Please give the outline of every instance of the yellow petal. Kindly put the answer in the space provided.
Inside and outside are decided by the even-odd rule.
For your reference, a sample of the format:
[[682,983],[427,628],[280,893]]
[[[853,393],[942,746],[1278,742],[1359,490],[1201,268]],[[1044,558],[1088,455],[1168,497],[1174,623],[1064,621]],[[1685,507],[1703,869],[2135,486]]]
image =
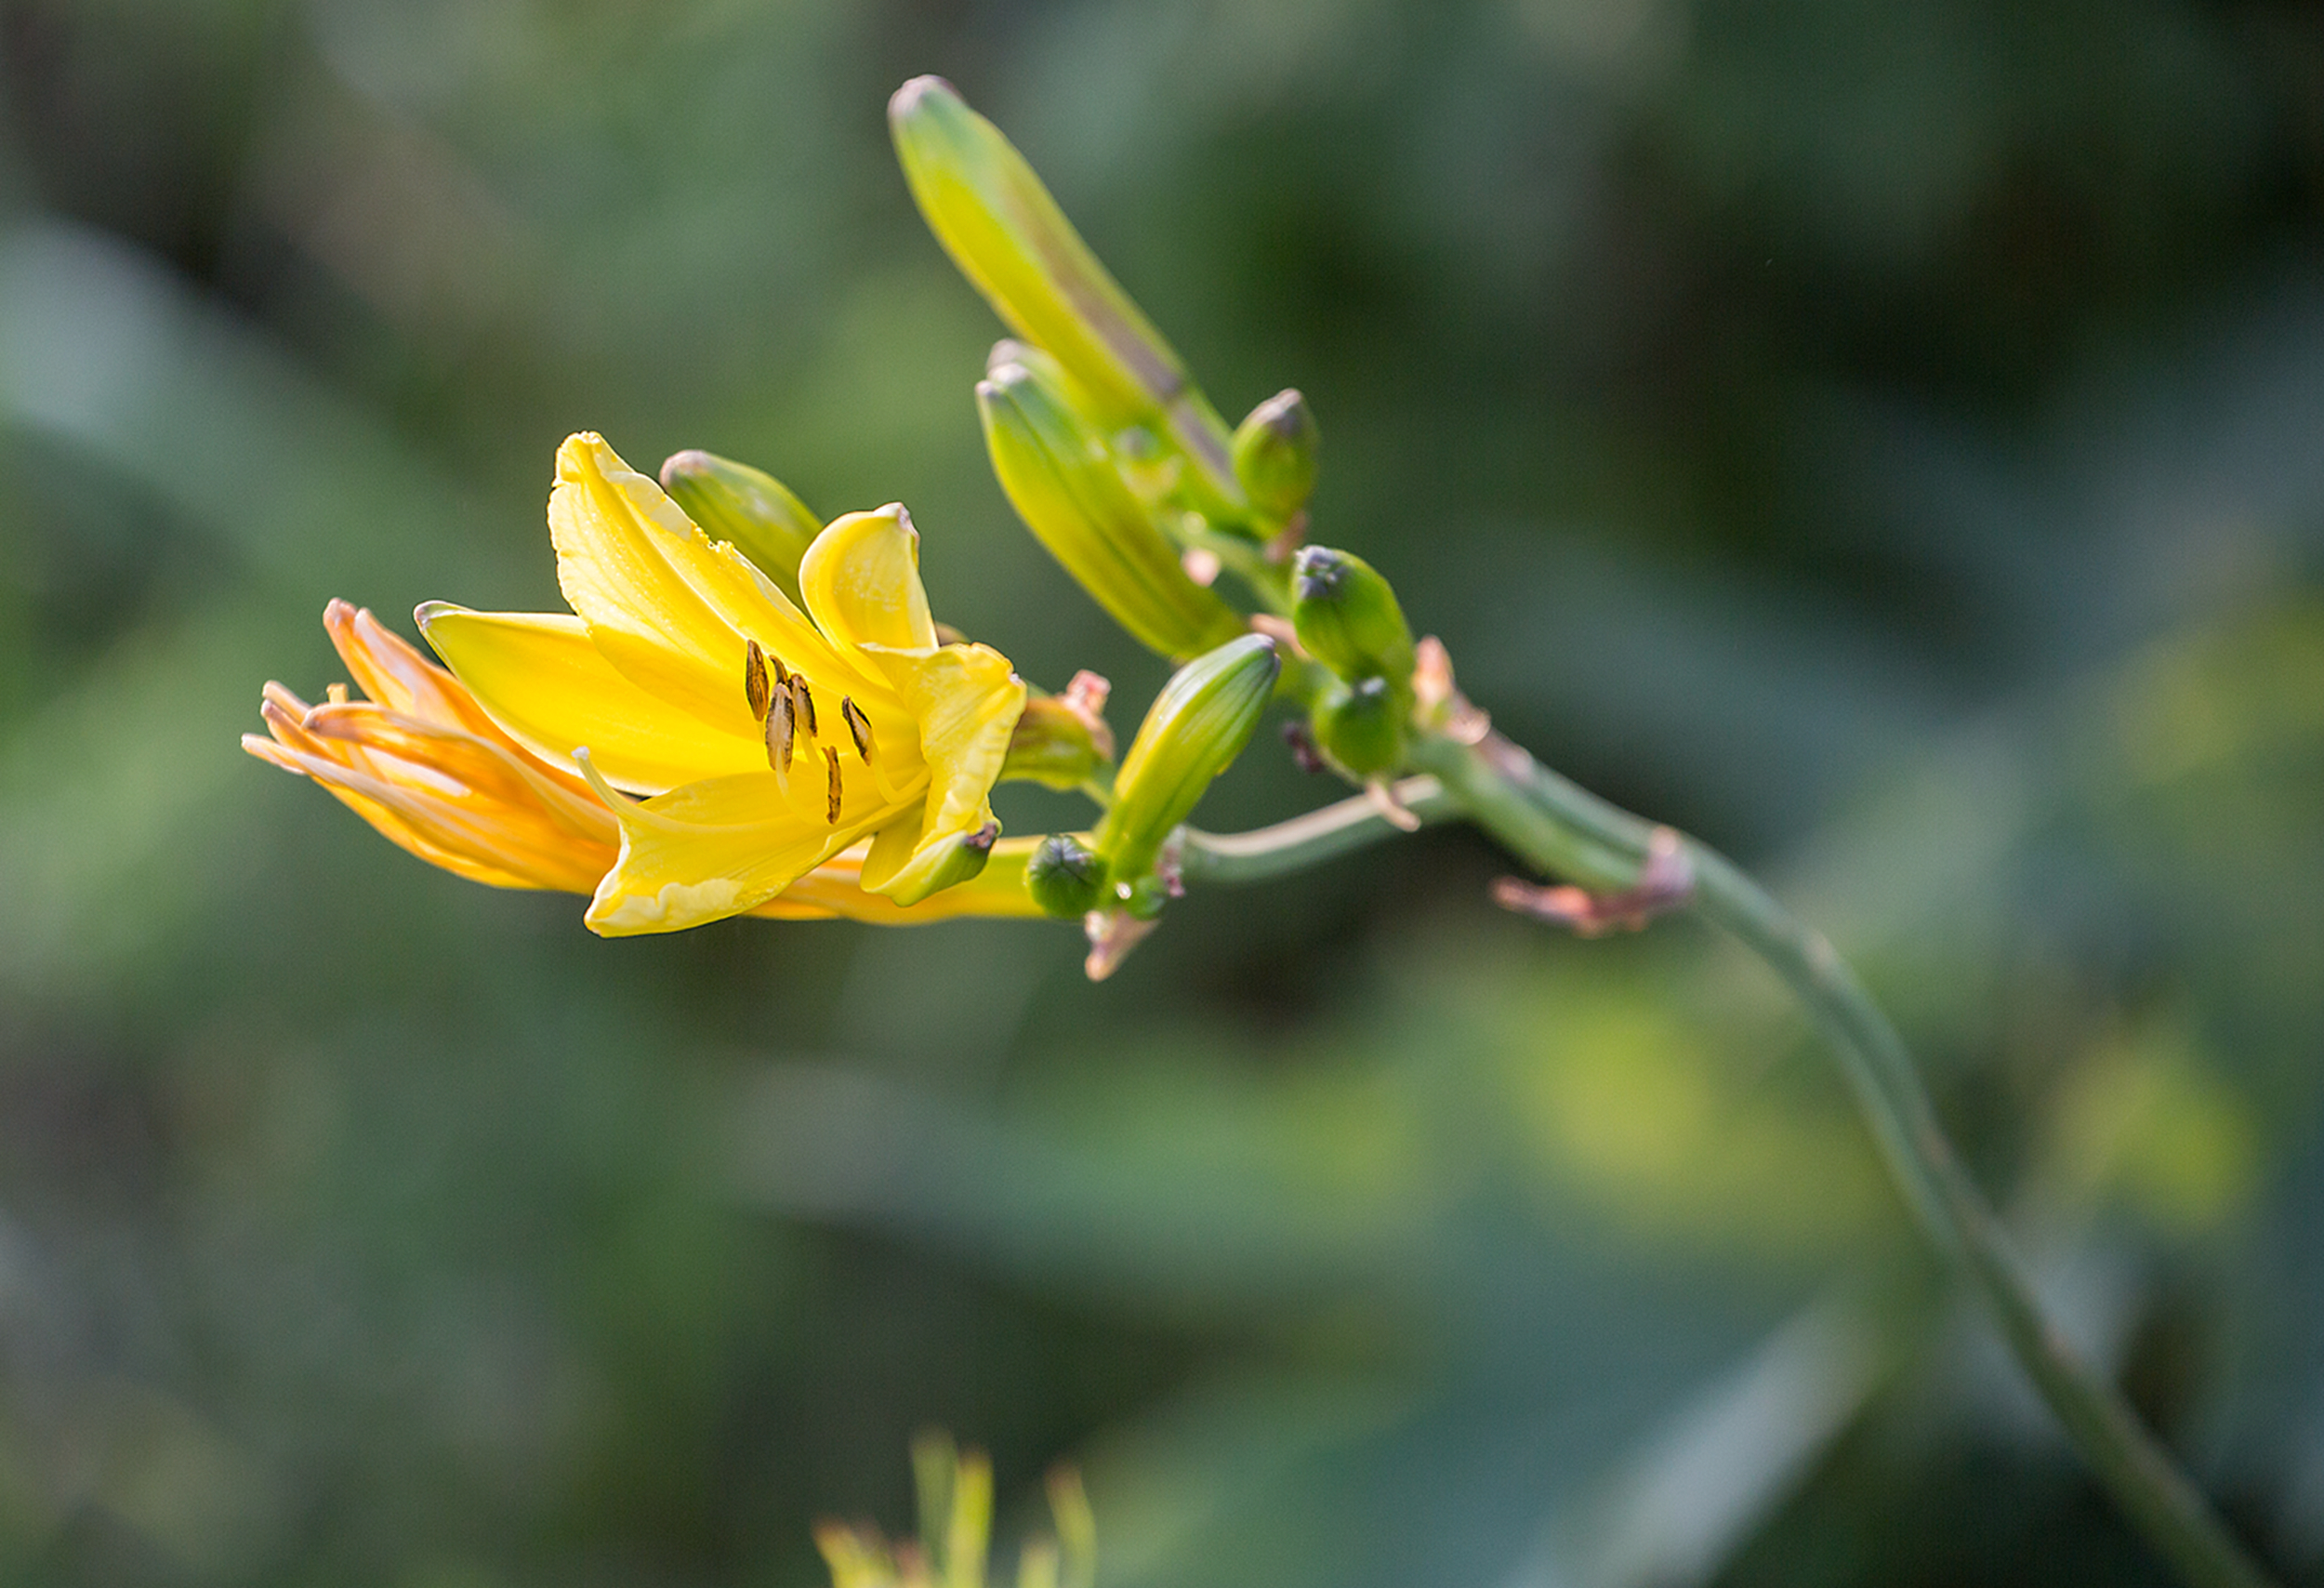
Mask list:
[[915,925],[970,917],[1026,920],[1046,920],[1023,884],[1024,865],[1039,841],[1038,838],[1000,840],[984,871],[974,878],[936,893],[922,902],[905,907],[885,896],[865,891],[860,883],[866,850],[861,843],[835,855],[799,878],[779,896],[751,912],[757,916],[786,920],[826,919],[836,916],[880,925]]
[[558,766],[568,765],[574,748],[588,748],[604,777],[617,787],[652,794],[704,778],[765,769],[766,756],[760,732],[743,703],[742,646],[737,644],[729,685],[737,704],[738,731],[727,732],[671,708],[609,665],[582,619],[557,615],[477,613],[439,602],[419,608],[418,622],[430,643],[498,725],[517,742]]
[[641,804],[607,788],[584,756],[580,765],[622,826],[619,859],[599,884],[584,922],[600,934],[613,936],[680,930],[750,910],[771,899],[825,858],[859,839],[869,822],[886,816],[890,809],[867,801],[861,812],[835,826],[825,819],[823,781],[801,767],[786,780],[766,771],[693,783]]
[[931,777],[925,805],[916,827],[908,818],[881,831],[865,863],[862,886],[905,903],[921,897],[958,840],[993,821],[988,794],[1000,771],[1015,724],[1023,710],[1026,690],[1004,656],[985,646],[955,644],[918,656],[889,652],[885,658],[920,727],[920,748]]
[[558,479],[548,510],[561,590],[608,663],[648,694],[728,734],[746,737],[755,730],[741,686],[741,662],[747,638],[819,680],[855,682],[858,668],[837,654],[766,576],[731,546],[712,542],[690,523],[654,481],[629,469],[600,437],[586,433],[570,437],[558,453]]
[[874,511],[847,514],[830,523],[809,548],[800,564],[799,582],[808,609],[825,634],[842,646],[871,645],[908,650],[931,650],[939,643],[918,567],[918,536],[907,512],[897,503]]

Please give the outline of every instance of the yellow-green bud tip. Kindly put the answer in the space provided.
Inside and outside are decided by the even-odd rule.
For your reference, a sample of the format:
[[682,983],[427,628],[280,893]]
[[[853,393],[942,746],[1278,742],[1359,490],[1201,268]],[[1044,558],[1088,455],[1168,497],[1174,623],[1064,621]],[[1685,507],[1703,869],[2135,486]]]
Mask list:
[[686,450],[668,457],[660,470],[660,483],[680,509],[712,538],[731,543],[780,586],[795,602],[799,599],[798,570],[801,558],[824,525],[786,486],[767,472],[701,450]]

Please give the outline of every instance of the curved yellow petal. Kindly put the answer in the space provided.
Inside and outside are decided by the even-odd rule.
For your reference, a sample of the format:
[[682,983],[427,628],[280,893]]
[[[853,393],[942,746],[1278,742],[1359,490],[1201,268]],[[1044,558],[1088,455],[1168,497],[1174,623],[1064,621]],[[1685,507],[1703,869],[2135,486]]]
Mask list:
[[593,932],[611,936],[680,930],[755,909],[894,813],[865,788],[854,809],[843,804],[838,823],[827,820],[822,769],[801,762],[786,779],[768,771],[704,780],[640,803],[607,787],[586,756],[580,759],[582,768],[622,827],[619,858],[599,883],[584,921]]
[[715,728],[743,737],[756,731],[742,688],[742,661],[747,639],[811,674],[854,682],[861,670],[825,641],[772,582],[733,547],[709,540],[650,478],[632,470],[596,434],[571,436],[561,447],[548,514],[562,592],[609,664],[645,692]]
[[926,800],[916,825],[909,816],[882,829],[865,862],[862,886],[903,903],[913,903],[937,886],[958,841],[994,821],[988,799],[1025,700],[1025,687],[1003,655],[983,645],[955,643],[924,655],[888,653],[886,658],[907,707],[920,721],[920,749],[931,778]]
[[608,783],[631,791],[655,793],[706,777],[764,770],[768,764],[760,731],[743,702],[741,647],[738,643],[730,682],[740,727],[730,732],[673,709],[610,665],[581,619],[559,615],[477,613],[440,602],[421,606],[417,621],[431,645],[499,727],[527,749],[561,767],[577,748],[587,747]]
[[918,536],[906,510],[898,503],[873,511],[850,513],[832,522],[810,546],[801,562],[799,579],[807,607],[823,632],[839,646],[877,646],[908,650],[931,650],[939,643],[918,565]]

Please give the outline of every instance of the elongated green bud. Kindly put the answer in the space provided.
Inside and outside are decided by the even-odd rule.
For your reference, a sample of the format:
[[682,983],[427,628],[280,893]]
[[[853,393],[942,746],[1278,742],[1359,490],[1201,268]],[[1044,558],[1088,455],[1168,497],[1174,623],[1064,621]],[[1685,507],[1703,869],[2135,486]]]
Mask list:
[[1174,658],[1197,655],[1238,632],[1243,622],[1220,596],[1188,578],[1176,549],[1123,483],[1102,440],[1086,429],[1035,370],[1023,364],[1004,364],[976,387],[980,416],[994,470],[1016,511],[1050,552],[1122,627],[1148,647]]
[[823,527],[798,497],[777,480],[759,470],[697,449],[675,453],[661,466],[660,483],[689,517],[714,539],[730,541],[773,580],[796,604],[800,599],[797,571],[806,549]]
[[1212,492],[1230,505],[1239,501],[1223,421],[1191,382],[1178,356],[1083,242],[1023,157],[997,127],[977,113],[941,77],[922,76],[905,84],[889,104],[891,134],[908,184],[927,223],[965,276],[1019,335],[1054,354],[1097,404],[1092,417],[1107,430],[1141,423],[1155,425],[1183,448]]
[[1400,695],[1408,691],[1415,664],[1415,642],[1392,588],[1370,565],[1353,554],[1313,545],[1298,551],[1293,569],[1293,623],[1301,647],[1344,680],[1384,676]]
[[1315,484],[1320,431],[1311,408],[1297,389],[1287,389],[1256,406],[1233,434],[1232,452],[1236,473],[1255,507],[1277,520],[1287,522],[1305,508]]
[[1037,906],[1050,916],[1061,919],[1078,919],[1100,906],[1106,872],[1106,863],[1075,834],[1051,834],[1042,840],[1025,864],[1025,886]]
[[1204,655],[1177,671],[1151,707],[1116,775],[1115,800],[1097,830],[1096,844],[1116,883],[1134,882],[1151,870],[1170,833],[1187,818],[1210,783],[1229,766],[1248,742],[1269,701],[1281,664],[1274,642],[1261,634],[1247,634]]
[[1311,714],[1311,727],[1318,747],[1345,771],[1362,779],[1385,775],[1398,769],[1403,761],[1405,721],[1409,710],[1408,693],[1397,689],[1385,678],[1376,676],[1347,683],[1335,682],[1317,701]]

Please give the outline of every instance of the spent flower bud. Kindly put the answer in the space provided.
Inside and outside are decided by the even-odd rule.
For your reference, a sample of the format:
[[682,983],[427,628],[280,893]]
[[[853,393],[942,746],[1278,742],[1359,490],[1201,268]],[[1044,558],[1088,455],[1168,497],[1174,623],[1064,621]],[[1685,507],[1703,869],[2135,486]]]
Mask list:
[[762,470],[697,449],[674,454],[663,463],[659,482],[688,517],[714,539],[729,541],[772,578],[796,604],[800,600],[798,571],[802,556],[824,526],[783,483]]
[[1351,553],[1312,545],[1298,551],[1293,564],[1293,620],[1300,645],[1345,681],[1383,676],[1400,696],[1408,694],[1415,663],[1414,639],[1392,588],[1367,562]]
[[1254,506],[1279,522],[1288,522],[1304,509],[1315,484],[1320,431],[1312,410],[1299,390],[1289,388],[1256,406],[1233,433],[1232,454],[1236,473]]
[[1187,818],[1210,784],[1246,747],[1270,699],[1281,663],[1274,642],[1262,634],[1248,634],[1208,652],[1180,669],[1165,686],[1146,715],[1116,776],[1115,800],[1097,830],[1096,844],[1119,889],[1150,872],[1172,831]]
[[1220,643],[1242,628],[1241,620],[1221,597],[1188,578],[1176,548],[1124,484],[1102,439],[1088,430],[1035,366],[1014,362],[996,368],[976,389],[980,417],[995,472],[1018,514],[1051,554],[1126,630],[1146,646],[1171,657],[1192,656]]
[[1398,769],[1403,762],[1405,721],[1409,709],[1407,692],[1399,690],[1384,678],[1374,676],[1350,683],[1334,682],[1315,703],[1310,718],[1315,743],[1337,764],[1358,778],[1380,777]]
[[1045,914],[1058,919],[1079,919],[1101,905],[1107,867],[1105,862],[1075,834],[1053,834],[1043,838],[1027,861],[1024,873],[1027,891]]
[[1077,673],[1063,695],[1030,694],[1010,739],[1001,778],[1032,781],[1064,791],[1080,788],[1109,776],[1116,757],[1116,738],[1101,712],[1111,686],[1101,676],[1086,671]]

